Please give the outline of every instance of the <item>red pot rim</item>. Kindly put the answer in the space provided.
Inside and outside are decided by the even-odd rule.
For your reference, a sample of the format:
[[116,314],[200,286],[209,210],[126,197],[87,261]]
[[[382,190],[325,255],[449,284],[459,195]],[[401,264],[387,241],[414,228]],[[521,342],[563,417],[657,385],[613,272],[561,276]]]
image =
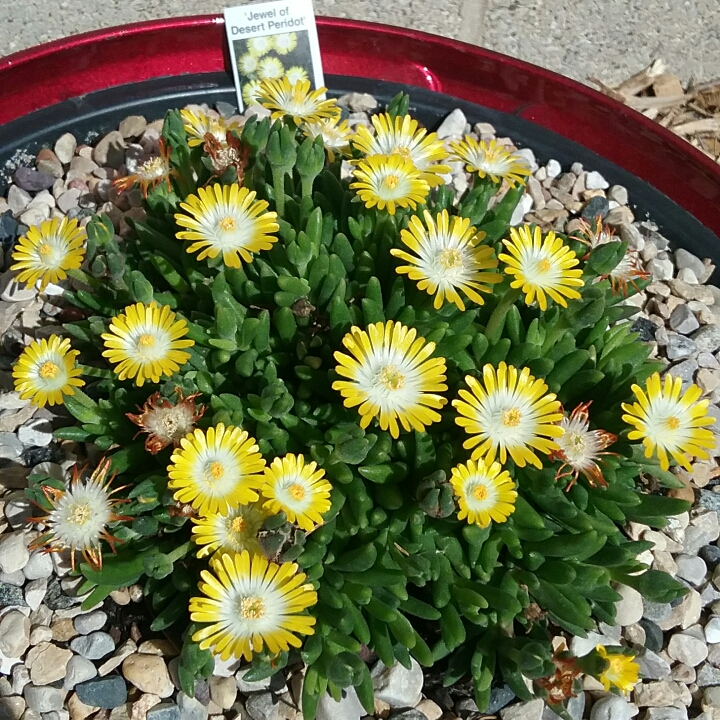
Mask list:
[[[720,236],[720,166],[677,136],[633,110],[577,82],[531,64],[461,42],[416,31],[372,23],[332,18],[317,18],[325,74],[357,76],[426,88],[527,119],[589,148],[656,187]],[[44,107],[110,87],[158,77],[227,70],[228,60],[222,16],[213,15],[151,21],[86,33],[41,45],[0,59],[0,125]]]

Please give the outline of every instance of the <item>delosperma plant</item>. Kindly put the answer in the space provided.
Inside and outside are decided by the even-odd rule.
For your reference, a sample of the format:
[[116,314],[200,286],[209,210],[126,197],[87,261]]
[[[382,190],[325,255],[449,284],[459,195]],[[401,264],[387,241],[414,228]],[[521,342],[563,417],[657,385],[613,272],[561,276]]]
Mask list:
[[[191,695],[195,676],[211,674],[214,656],[252,661],[249,680],[265,677],[300,657],[306,664],[301,707],[309,720],[325,691],[337,699],[352,684],[369,714],[373,711],[372,678],[359,653],[364,645],[385,663],[440,665],[446,685],[472,677],[478,707],[486,707],[493,681],[502,678],[520,698],[543,697],[559,711],[589,673],[617,692],[630,690],[639,673],[631,651],[618,645],[574,658],[558,636],[583,636],[599,621],[613,624],[619,586],[630,585],[651,600],[668,602],[684,594],[683,585],[637,560],[651,543],[631,540],[623,529],[628,521],[659,527],[689,505],[664,493],[679,484],[669,467],[706,457],[714,442],[701,390],[665,373],[627,321],[637,309],[623,302],[647,281],[625,243],[589,223],[572,237],[530,226],[508,227],[529,170],[518,153],[468,137],[447,147],[408,115],[408,97],[399,96],[367,127],[351,133],[332,99],[286,80],[264,82],[257,92],[272,117],[251,117],[241,126],[193,110],[167,114],[159,154],[117,185],[123,190],[137,183],[146,195],[147,220],[133,222],[131,236],[119,240],[108,217],[99,215],[82,231],[74,221],[51,221],[29,231],[15,252],[16,268],[25,283],[69,280],[66,297],[84,316],[64,326],[68,338],[36,341],[20,356],[14,371],[18,391],[38,405],[62,403],[78,424],[56,431],[58,438],[94,444],[106,457],[88,480],[78,477],[69,485],[37,475],[29,493],[47,512],[41,544],[80,552],[86,606],[93,606],[118,587],[142,583],[154,629],[185,637],[179,670],[182,686]],[[473,180],[459,198],[445,181],[449,160],[464,162]]]

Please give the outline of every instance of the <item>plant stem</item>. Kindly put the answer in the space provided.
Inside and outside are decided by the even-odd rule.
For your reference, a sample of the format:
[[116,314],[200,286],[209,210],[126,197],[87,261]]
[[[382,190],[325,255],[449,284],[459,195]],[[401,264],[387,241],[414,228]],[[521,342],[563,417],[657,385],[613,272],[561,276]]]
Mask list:
[[485,335],[491,345],[498,341],[502,332],[507,314],[510,308],[521,294],[521,288],[509,288],[504,295],[494,310],[485,328]]
[[284,189],[285,167],[272,167],[273,186],[275,199],[276,211],[279,218],[284,218],[284,200],[285,198]]
[[[111,370],[99,368],[78,363],[77,366],[82,372],[84,376],[108,379],[112,379],[116,376]],[[78,390],[75,391],[77,394]]]

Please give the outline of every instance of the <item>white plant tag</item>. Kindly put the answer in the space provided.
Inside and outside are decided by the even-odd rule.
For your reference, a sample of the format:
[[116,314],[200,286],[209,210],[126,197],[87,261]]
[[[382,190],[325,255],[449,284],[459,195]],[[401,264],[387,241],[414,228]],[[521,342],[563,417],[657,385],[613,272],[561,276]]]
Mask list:
[[224,14],[239,108],[241,113],[247,105],[254,104],[259,81],[263,79],[288,77],[293,85],[298,80],[309,80],[313,88],[323,87],[324,80],[312,0],[278,0],[226,8]]

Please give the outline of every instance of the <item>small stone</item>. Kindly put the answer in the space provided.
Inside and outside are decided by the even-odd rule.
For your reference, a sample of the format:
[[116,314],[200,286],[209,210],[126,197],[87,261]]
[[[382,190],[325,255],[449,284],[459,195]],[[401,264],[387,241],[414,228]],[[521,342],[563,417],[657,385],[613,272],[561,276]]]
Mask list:
[[464,132],[467,121],[466,117],[462,110],[456,108],[444,119],[436,131],[439,139],[444,139],[456,137],[460,137]]
[[677,273],[677,278],[691,285],[696,285],[700,282],[693,271],[688,268],[681,268]]
[[593,706],[590,715],[590,720],[629,720],[637,714],[637,708],[633,706],[626,700],[622,697],[611,695],[606,695],[598,700]]
[[595,220],[595,218],[604,218],[609,211],[609,205],[607,199],[601,196],[597,196],[590,199],[583,209],[581,215],[582,218],[591,222]]
[[686,304],[682,304],[677,306],[670,315],[669,324],[672,330],[684,335],[688,335],[698,329],[700,325],[696,317]]
[[21,587],[14,586],[6,582],[0,581],[0,608],[11,606],[26,606],[23,592]]
[[415,660],[411,658],[411,666],[409,670],[397,663],[390,668],[386,667],[382,662],[378,662],[372,669],[371,674],[375,691],[375,697],[384,700],[393,708],[415,707],[420,700],[423,683],[423,671]]
[[59,160],[64,164],[68,164],[71,162],[77,146],[77,142],[74,136],[70,133],[65,133],[55,142],[54,151]]
[[24,593],[25,601],[32,611],[37,610],[40,605],[43,601],[47,592],[48,582],[48,578],[42,578],[28,582],[25,586]]
[[112,131],[103,137],[94,148],[92,152],[92,159],[100,166],[108,166],[117,169],[124,163],[126,145],[122,134],[118,131]]
[[696,682],[699,687],[718,686],[720,685],[720,668],[713,667],[711,664],[706,662],[700,668],[697,673],[697,677]]
[[658,258],[652,258],[647,265],[647,270],[651,273],[652,277],[655,281],[670,280],[673,276],[673,266],[671,261]]
[[[573,720],[581,720],[583,716],[585,708],[585,693],[581,692],[576,696],[572,696],[567,702],[566,710],[572,719]],[[541,720],[559,720],[561,717],[548,706],[545,706]]]
[[102,664],[98,669],[98,674],[103,677],[115,669],[120,666],[124,659],[137,651],[137,645],[130,637],[126,642],[116,650],[113,655]]
[[679,248],[674,252],[676,266],[680,269],[687,268],[693,271],[693,272],[697,278],[703,277],[706,271],[704,263],[697,257],[683,248]]
[[[24,283],[18,283],[15,279],[15,272],[8,270],[0,276],[0,299],[10,303],[27,301],[36,297],[37,292],[34,286],[26,287]],[[8,457],[3,452],[0,457]],[[2,450],[2,443],[0,443],[0,450]]]
[[672,707],[654,708],[649,708],[644,720],[688,720],[687,708],[680,708],[670,706]]
[[78,635],[74,627],[73,620],[70,618],[63,618],[57,620],[52,624],[51,628],[53,632],[53,639],[57,642],[68,642]]
[[700,557],[682,554],[675,558],[677,565],[677,575],[681,578],[686,580],[696,587],[702,584],[707,573],[707,567],[705,563]]
[[89,613],[78,615],[74,620],[74,626],[78,633],[82,635],[87,635],[95,631],[101,630],[107,621],[107,613],[102,610],[96,610]]
[[539,699],[533,700],[514,705],[509,706],[500,711],[500,717],[504,720],[541,720],[545,706],[544,700]]
[[208,683],[209,687],[210,695],[211,700],[224,710],[230,709],[233,705],[237,696],[238,689],[234,678],[230,677],[223,678],[215,677],[211,677]]
[[180,720],[180,710],[177,705],[171,702],[166,702],[155,705],[147,711],[146,720]]
[[56,178],[62,178],[64,173],[63,167],[56,154],[48,148],[42,148],[38,153],[36,160],[36,168],[41,172]]
[[343,689],[341,701],[337,702],[328,694],[324,693],[318,704],[317,711],[317,720],[359,720],[367,714],[357,696],[355,689],[353,686]]
[[424,699],[417,705],[415,709],[424,715],[427,720],[439,720],[443,714],[443,710],[438,704],[428,698]]
[[645,632],[645,647],[650,650],[657,653],[663,648],[663,632],[655,622],[644,617],[638,624],[642,627]]
[[48,578],[52,575],[53,569],[52,560],[50,554],[36,551],[31,554],[29,559],[22,572],[23,572],[27,580],[36,580]]
[[[697,351],[697,345],[693,339],[680,335],[674,334],[669,335],[666,349],[666,353],[669,360],[674,360],[689,357]],[[697,332],[702,332],[703,328]]]
[[669,617],[665,620],[657,623],[664,630],[668,630],[678,626],[683,630],[688,628],[697,623],[700,617],[702,610],[702,606],[699,593],[695,589],[690,589],[678,604],[673,607]]
[[645,652],[638,656],[636,659],[640,667],[640,676],[645,680],[662,680],[670,676],[671,671],[670,664],[663,658],[652,651],[646,649]]
[[95,660],[103,658],[115,650],[115,644],[111,636],[104,632],[94,632],[86,636],[77,637],[72,640],[70,645],[72,650],[86,658],[91,660]]
[[19,167],[15,172],[13,176],[14,182],[22,189],[28,192],[36,193],[52,187],[56,178],[46,173],[27,167]]
[[87,705],[80,700],[76,693],[73,692],[70,697],[67,703],[68,709],[70,713],[70,720],[83,720],[93,714],[99,709],[95,707]]
[[18,428],[18,438],[26,445],[43,447],[49,444],[53,439],[53,432],[51,423],[45,419],[37,418],[30,421]]
[[[180,692],[177,697],[177,701],[180,712],[181,720],[207,720],[208,716],[208,710],[204,705],[194,698],[188,697],[184,692]],[[338,717],[332,720],[340,720]]]
[[65,213],[69,213],[73,209],[78,207],[78,201],[82,194],[82,190],[75,188],[71,188],[60,195],[57,199],[57,205],[60,210]]
[[524,194],[520,199],[512,214],[510,221],[510,226],[516,226],[522,223],[525,215],[532,209],[532,197],[528,194]]
[[647,342],[652,342],[655,338],[655,334],[657,327],[654,323],[647,319],[642,317],[637,317],[633,323],[631,330],[633,332],[637,332],[640,336],[640,340]]
[[714,325],[708,325],[701,328],[692,335],[692,339],[695,343],[698,352],[708,352],[715,353],[720,347],[720,326]]
[[342,107],[346,107],[349,111],[357,113],[369,113],[377,109],[378,103],[376,99],[372,95],[365,93],[357,93],[353,92],[342,96],[338,99],[338,104]]
[[668,655],[673,659],[693,667],[697,666],[706,659],[708,651],[705,642],[691,635],[678,633],[672,636],[668,645]]
[[[174,644],[168,640],[160,638],[154,638],[141,643],[138,648],[138,652],[158,655],[162,657],[172,657],[177,656],[178,652]],[[213,675],[219,675],[214,667]],[[221,677],[230,677],[230,675],[224,675]]]
[[36,685],[43,685],[50,684],[65,677],[67,664],[74,654],[69,650],[63,649],[50,642],[45,642],[34,647],[29,651],[25,662],[30,670],[31,681]]
[[38,625],[31,630],[30,639],[30,646],[36,646],[51,641],[53,637],[52,631],[48,626]]
[[702,390],[704,394],[709,395],[720,385],[720,371],[705,368],[701,368],[696,375],[696,381]]
[[678,683],[666,680],[657,682],[643,683],[636,685],[635,689],[634,698],[637,705],[641,707],[664,707],[673,704],[678,698],[680,694]]
[[97,676],[97,669],[93,663],[79,655],[74,655],[67,663],[65,676],[63,684],[65,690],[72,690],[78,684],[91,679]]
[[142,116],[136,115],[134,116],[129,116],[120,122],[119,127],[119,131],[124,139],[138,138],[144,133],[147,126],[147,120]]
[[633,624],[639,621],[643,616],[643,599],[641,594],[635,589],[625,585],[619,585],[616,589],[621,596],[621,600],[616,603],[616,622],[618,625],[625,626]]
[[620,185],[612,185],[608,190],[607,194],[609,199],[613,200],[620,205],[628,205],[628,192],[626,188]]
[[706,641],[711,644],[720,643],[720,616],[715,616],[709,620],[704,629]]
[[11,610],[0,619],[0,651],[6,656],[10,658],[19,658],[23,656],[29,646],[31,625],[28,617],[19,611]]
[[598,171],[587,172],[586,181],[586,187],[588,190],[603,189],[607,189],[610,185]]
[[[389,720],[428,720],[424,714],[416,708],[410,708],[393,714],[389,716]],[[378,715],[377,710],[375,715]]]
[[75,691],[80,701],[89,706],[107,709],[111,709],[119,706],[127,701],[127,689],[125,681],[122,676],[116,675],[103,678],[96,678],[80,683],[75,687]]
[[169,675],[165,661],[157,655],[151,654],[137,653],[128,656],[123,662],[122,669],[125,678],[143,692],[153,694],[163,698],[170,697],[173,693],[174,687]]
[[43,713],[62,710],[65,696],[65,692],[59,689],[49,686],[36,686],[32,684],[27,684],[22,692],[29,708],[39,713]]

